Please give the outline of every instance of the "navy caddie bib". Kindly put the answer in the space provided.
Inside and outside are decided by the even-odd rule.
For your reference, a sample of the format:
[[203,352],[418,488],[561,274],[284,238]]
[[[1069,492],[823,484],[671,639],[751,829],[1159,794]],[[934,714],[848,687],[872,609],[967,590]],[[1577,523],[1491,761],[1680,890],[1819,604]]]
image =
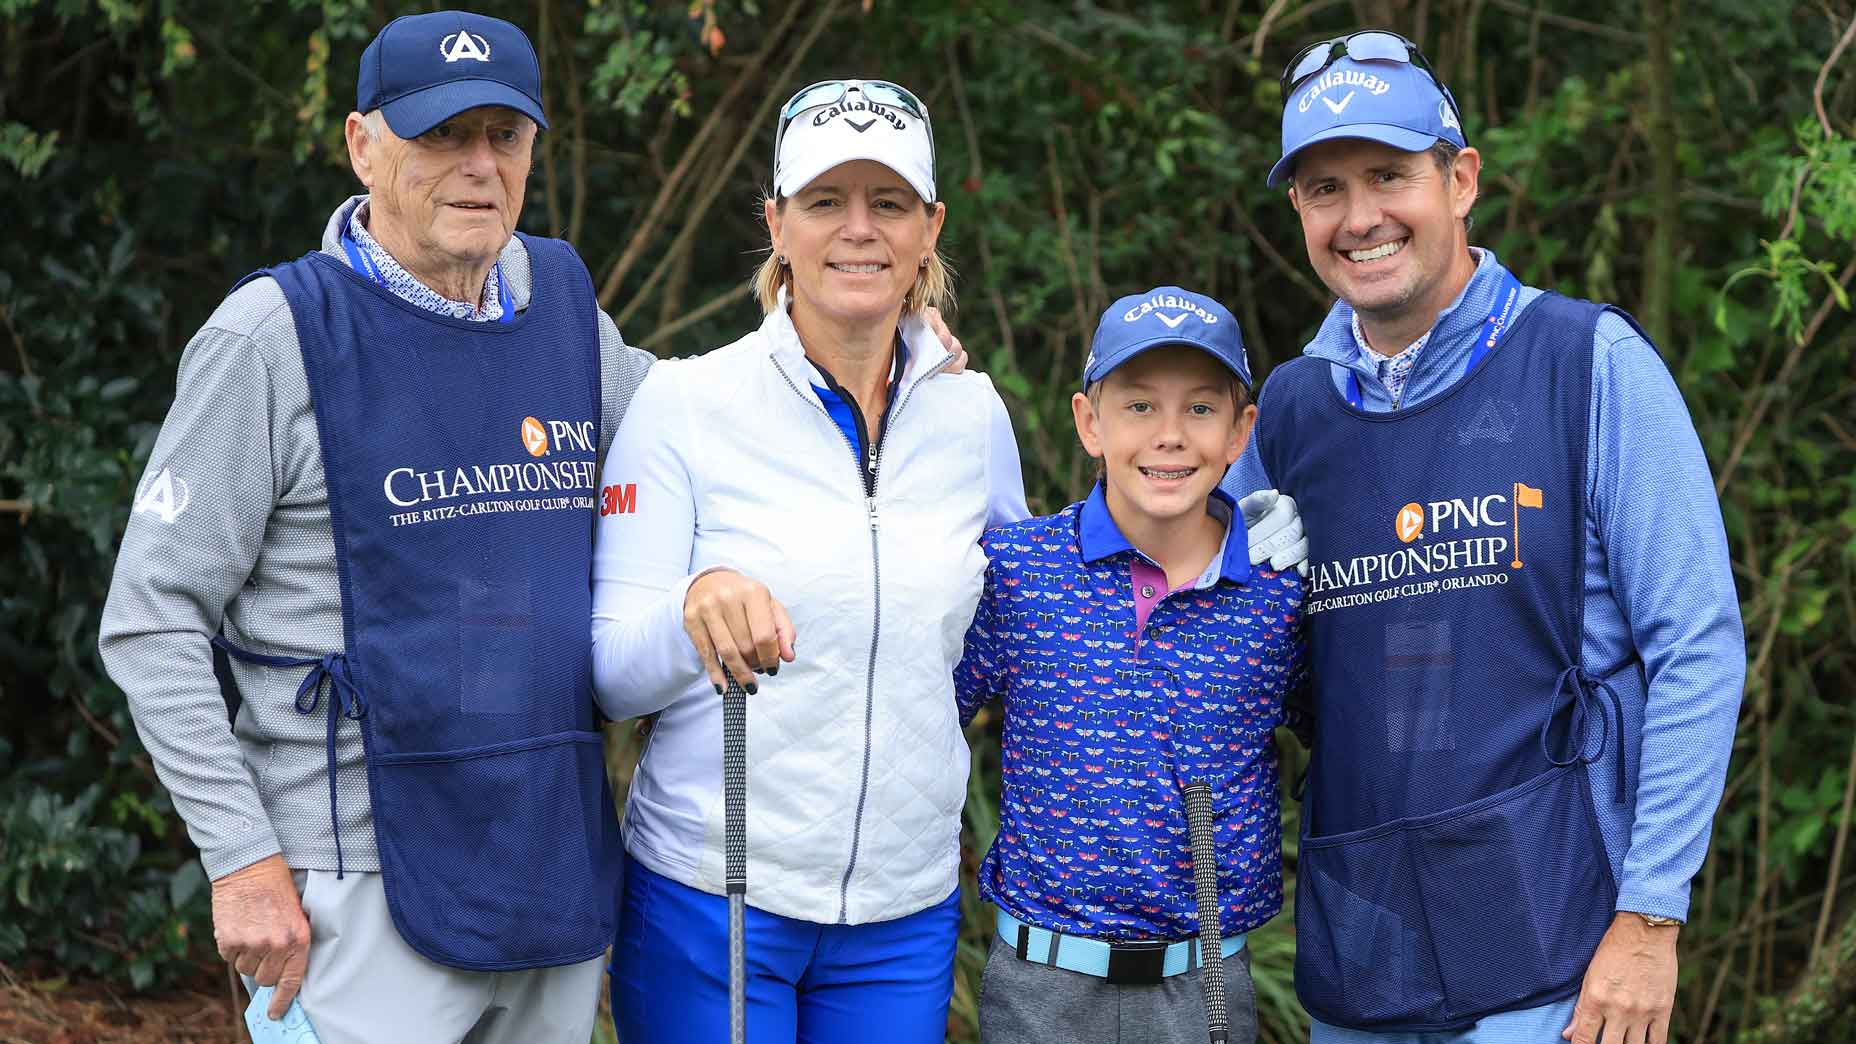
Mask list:
[[1459,1031],[1494,1013],[1533,1007],[1573,995],[1613,915],[1616,888],[1592,804],[1588,765],[1623,772],[1617,699],[1604,680],[1617,666],[1589,673],[1581,662],[1584,522],[1593,332],[1603,307],[1546,293],[1490,339],[1491,349],[1450,390],[1406,410],[1369,414],[1342,398],[1326,361],[1303,356],[1276,369],[1262,395],[1258,447],[1269,476],[1299,505],[1310,543],[1306,617],[1316,689],[1315,735],[1303,812],[1296,895],[1296,987],[1303,1006],[1323,1022],[1371,1032]]
[[383,882],[394,925],[410,947],[438,963],[466,970],[510,970],[576,963],[600,955],[612,938],[619,849],[590,679],[590,563],[600,408],[598,308],[585,266],[566,243],[525,236],[535,291],[527,310],[502,323],[467,322],[419,310],[321,252],[272,269],[293,313],[319,432],[342,595],[344,650],[318,661],[286,660],[227,647],[230,654],[278,666],[308,666],[297,710],[328,715],[332,803],[336,730],[360,728]]

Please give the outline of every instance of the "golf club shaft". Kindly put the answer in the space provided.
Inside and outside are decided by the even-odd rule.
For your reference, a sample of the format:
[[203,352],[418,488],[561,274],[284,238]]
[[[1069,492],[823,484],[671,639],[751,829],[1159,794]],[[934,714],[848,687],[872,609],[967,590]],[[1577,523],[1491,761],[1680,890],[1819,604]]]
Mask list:
[[1199,921],[1200,975],[1205,1001],[1210,1044],[1225,1044],[1228,1039],[1228,1017],[1222,943],[1217,866],[1210,787],[1201,781],[1184,786],[1182,793],[1186,808]]
[[746,695],[742,686],[725,670],[727,684],[723,698],[723,758],[725,817],[725,889],[728,901],[729,1017],[731,1044],[745,1044],[745,905],[746,883],[745,766]]

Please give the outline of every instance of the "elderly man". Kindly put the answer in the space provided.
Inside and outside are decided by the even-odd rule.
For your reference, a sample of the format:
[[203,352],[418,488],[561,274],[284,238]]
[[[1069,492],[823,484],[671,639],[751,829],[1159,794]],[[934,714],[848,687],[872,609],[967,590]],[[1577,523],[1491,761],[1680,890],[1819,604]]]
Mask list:
[[[514,234],[543,112],[536,55],[518,28],[492,18],[451,11],[396,19],[362,54],[357,110],[345,123],[352,169],[368,191],[335,209],[316,252],[248,279],[226,299],[186,348],[176,392],[130,517],[103,621],[100,649],[211,876],[218,949],[252,983],[277,986],[268,1013],[278,1018],[296,996],[323,1041],[587,1041],[594,1017],[601,956],[612,935],[619,851],[589,682],[590,542],[597,464],[652,357],[627,345],[598,307],[586,268],[566,243]],[[225,651],[241,698],[229,730],[208,639]]]
[[1315,735],[1298,865],[1296,982],[1319,1043],[1414,1042],[1664,1042],[1676,984],[1676,940],[1724,781],[1744,675],[1744,643],[1721,517],[1707,463],[1677,388],[1643,332],[1622,311],[1523,286],[1489,252],[1466,241],[1482,161],[1465,140],[1456,104],[1411,43],[1389,32],[1365,32],[1307,47],[1284,74],[1283,155],[1269,175],[1299,214],[1310,264],[1339,300],[1301,358],[1280,366],[1262,393],[1256,453],[1233,469],[1229,489],[1279,485],[1304,511],[1310,551],[1308,622],[1313,652]]

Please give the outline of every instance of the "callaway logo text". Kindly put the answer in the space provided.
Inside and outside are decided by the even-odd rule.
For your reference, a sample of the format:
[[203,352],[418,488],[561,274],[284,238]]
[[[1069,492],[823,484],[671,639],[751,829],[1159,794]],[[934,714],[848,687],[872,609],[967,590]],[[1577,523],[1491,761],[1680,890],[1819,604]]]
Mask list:
[[1216,325],[1218,317],[1201,306],[1185,298],[1171,294],[1156,294],[1126,311],[1123,316],[1123,322],[1133,323],[1151,313],[1157,313],[1158,317],[1170,329],[1177,329],[1187,315],[1181,314],[1176,316],[1168,315],[1160,310],[1167,309],[1194,315],[1208,325]]
[[[1298,102],[1298,112],[1307,112],[1317,97],[1332,87],[1349,87],[1363,89],[1375,96],[1382,95],[1391,88],[1391,83],[1373,74],[1360,72],[1356,70],[1330,69],[1311,81]],[[1354,92],[1350,92],[1338,105],[1327,99],[1331,111],[1338,114],[1347,107]]]
[[847,114],[854,112],[866,112],[885,121],[898,131],[907,130],[909,125],[903,117],[894,110],[880,104],[860,100],[835,104],[827,108],[814,117],[812,122],[814,126],[821,126],[839,116],[847,116],[847,123],[860,132],[867,131],[874,121],[867,121],[861,125],[849,119]]

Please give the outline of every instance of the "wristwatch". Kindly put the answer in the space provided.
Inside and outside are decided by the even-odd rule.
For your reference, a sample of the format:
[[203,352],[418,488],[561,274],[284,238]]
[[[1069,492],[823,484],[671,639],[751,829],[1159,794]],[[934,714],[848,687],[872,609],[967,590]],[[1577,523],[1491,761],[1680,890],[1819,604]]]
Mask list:
[[1650,927],[1678,927],[1684,924],[1682,920],[1677,918],[1639,913],[1634,911],[1630,911],[1640,918]]

